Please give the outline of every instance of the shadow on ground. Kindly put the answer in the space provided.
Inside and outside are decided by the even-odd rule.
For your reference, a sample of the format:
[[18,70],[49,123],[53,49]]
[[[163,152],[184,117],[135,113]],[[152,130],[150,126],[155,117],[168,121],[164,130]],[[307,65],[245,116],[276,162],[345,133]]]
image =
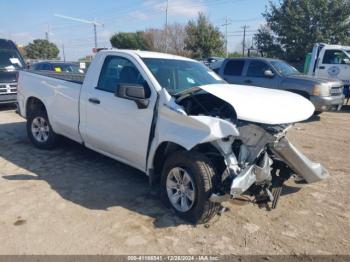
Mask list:
[[303,123],[307,123],[314,122],[322,120],[321,119],[320,115],[312,115],[309,119],[302,121]]
[[[44,151],[34,148],[26,137],[25,122],[18,123],[0,124],[0,157],[23,169],[29,171],[16,174],[5,174],[4,179],[11,181],[22,181],[39,180],[47,182],[62,198],[89,209],[94,210],[106,210],[111,207],[120,206],[127,209],[152,218],[155,227],[172,227],[187,223],[180,219],[170,210],[163,206],[159,198],[159,192],[150,189],[148,182],[148,177],[139,171],[107,157],[88,149],[81,145],[67,139],[62,139],[57,149],[50,151]],[[286,195],[298,192],[300,188],[285,186],[281,195]]]
[[14,110],[16,109],[16,105],[13,103],[9,104],[0,104],[0,112],[3,111]]
[[52,151],[42,151],[37,149],[32,146],[26,136],[25,127],[25,123],[0,124],[0,156],[13,164],[18,166],[25,170],[29,173],[9,174],[2,177],[10,181],[18,181],[39,180],[46,181],[62,198],[92,210],[106,210],[111,207],[120,206],[127,209],[153,218],[154,227],[171,227],[187,223],[180,219],[170,210],[163,206],[159,198],[159,193],[150,190],[147,176],[137,170],[95,152],[67,139],[63,139],[58,148]]
[[339,111],[337,112],[341,112],[339,113],[345,112],[349,113],[350,111],[350,105],[343,105],[342,109]]

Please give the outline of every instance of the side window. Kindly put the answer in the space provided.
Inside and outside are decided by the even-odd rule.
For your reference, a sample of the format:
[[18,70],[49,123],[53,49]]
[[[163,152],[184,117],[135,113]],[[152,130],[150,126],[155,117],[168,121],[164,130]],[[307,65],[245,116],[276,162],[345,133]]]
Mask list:
[[323,60],[323,64],[344,64],[343,60],[347,58],[349,58],[340,50],[326,50],[324,56]]
[[271,70],[270,66],[265,63],[266,62],[258,61],[251,61],[249,65],[247,73],[247,77],[265,77],[265,76],[264,72],[267,70]]
[[133,63],[127,59],[122,57],[112,56],[107,56],[103,65],[99,79],[97,89],[113,93],[116,91],[118,84],[138,84],[143,85],[145,81],[140,73]]
[[242,74],[245,63],[243,60],[232,60],[227,62],[224,71],[224,75],[231,76],[241,76]]

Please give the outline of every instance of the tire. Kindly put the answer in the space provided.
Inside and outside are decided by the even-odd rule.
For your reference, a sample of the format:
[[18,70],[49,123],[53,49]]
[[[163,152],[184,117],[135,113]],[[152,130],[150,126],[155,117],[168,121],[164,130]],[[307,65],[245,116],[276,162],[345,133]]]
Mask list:
[[[216,175],[213,167],[209,159],[200,153],[183,151],[177,151],[167,158],[164,165],[161,177],[161,196],[163,203],[168,207],[172,207],[178,216],[187,221],[194,224],[201,224],[207,222],[219,212],[220,206],[221,205],[208,201],[215,187]],[[179,191],[184,190],[184,186],[179,188],[174,188],[176,181],[176,172],[182,178],[182,182],[190,180],[190,181],[187,185],[186,193]],[[187,199],[183,201],[187,203],[182,209],[182,203],[184,196]],[[174,201],[180,194],[184,194],[178,198],[178,202]],[[192,202],[188,196],[193,196]],[[172,202],[170,195],[174,197]]]
[[42,108],[31,113],[28,118],[26,128],[28,137],[35,147],[45,150],[53,149],[57,144],[59,137],[53,130],[48,118],[46,111]]

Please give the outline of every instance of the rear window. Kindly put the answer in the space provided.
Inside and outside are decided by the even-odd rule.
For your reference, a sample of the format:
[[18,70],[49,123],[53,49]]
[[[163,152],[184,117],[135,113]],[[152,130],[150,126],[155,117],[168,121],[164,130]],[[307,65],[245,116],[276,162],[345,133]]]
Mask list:
[[224,75],[233,76],[241,76],[242,74],[245,63],[243,60],[232,60],[227,62],[224,71]]

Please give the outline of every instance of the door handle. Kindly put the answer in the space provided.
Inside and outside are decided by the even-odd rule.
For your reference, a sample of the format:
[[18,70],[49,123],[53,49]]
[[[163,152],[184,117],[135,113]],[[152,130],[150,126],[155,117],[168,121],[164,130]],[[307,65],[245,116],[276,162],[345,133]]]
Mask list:
[[251,80],[245,80],[244,83],[250,84],[254,81]]
[[89,98],[89,102],[95,104],[100,104],[100,100],[99,100],[96,98]]
[[320,66],[319,69],[325,69],[325,66]]

